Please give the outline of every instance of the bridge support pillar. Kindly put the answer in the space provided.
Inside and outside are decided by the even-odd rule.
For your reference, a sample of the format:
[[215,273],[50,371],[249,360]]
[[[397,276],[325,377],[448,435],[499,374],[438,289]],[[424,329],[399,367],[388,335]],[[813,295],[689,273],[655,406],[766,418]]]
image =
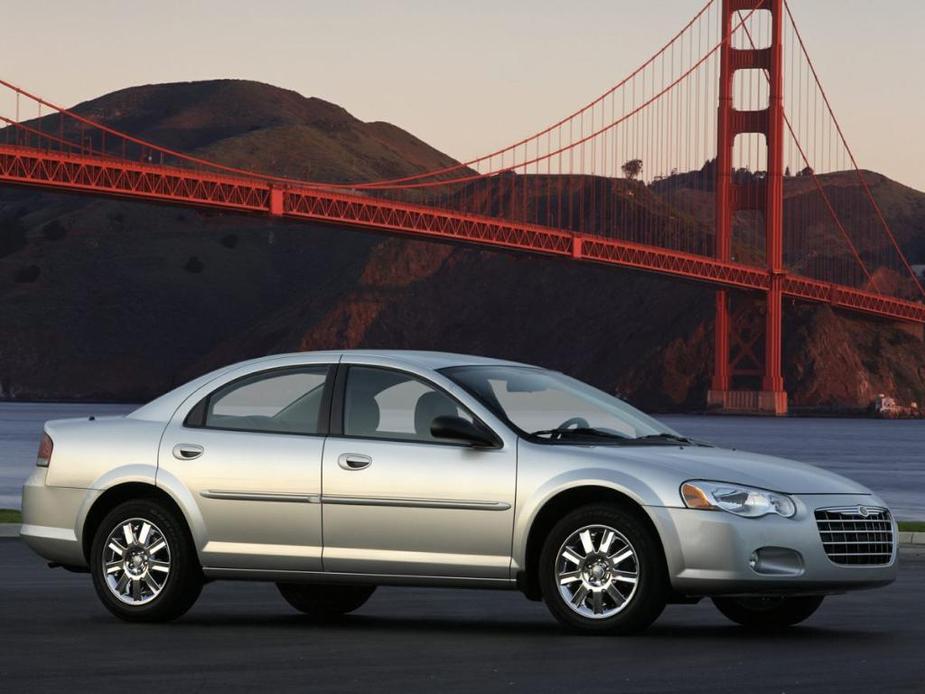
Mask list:
[[[715,192],[715,257],[726,262],[732,258],[732,235],[734,212],[741,210],[754,210],[763,213],[769,283],[764,306],[747,299],[737,311],[731,311],[731,295],[725,289],[716,292],[714,372],[707,400],[709,408],[725,411],[782,415],[787,413],[787,394],[784,389],[782,371],[783,202],[783,149],[784,127],[783,94],[783,0],[723,0],[721,17],[723,41],[720,54],[719,98]],[[767,146],[767,171],[761,183],[735,183],[732,174],[735,137],[747,133],[763,133]],[[736,69],[763,68],[769,77],[769,98],[767,108],[760,111],[737,111],[733,102],[733,79]],[[737,12],[768,11],[771,15],[771,43],[768,49],[734,48],[732,37]],[[764,339],[760,340],[759,325],[763,322]],[[744,195],[746,185],[755,188]]]
[[714,371],[710,389],[708,393],[708,405],[715,406],[722,406],[723,394],[730,389],[729,348],[729,302],[727,290],[718,290],[715,294],[714,356]]
[[269,201],[268,210],[271,215],[276,216],[281,216],[284,211],[284,192],[281,188],[271,187],[269,191]]
[[776,274],[772,277],[771,286],[766,299],[764,373],[762,381],[762,388],[759,398],[759,411],[781,416],[787,413],[788,398],[783,386],[782,364],[782,275]]
[[782,311],[781,277],[766,297],[748,293],[717,292],[715,333],[714,376],[706,398],[709,409],[730,413],[781,415],[787,414],[788,399],[783,387],[780,343]]

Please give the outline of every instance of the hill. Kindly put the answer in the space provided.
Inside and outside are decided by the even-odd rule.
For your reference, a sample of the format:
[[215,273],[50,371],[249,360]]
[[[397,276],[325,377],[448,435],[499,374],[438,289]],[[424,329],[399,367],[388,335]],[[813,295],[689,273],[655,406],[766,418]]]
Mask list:
[[[646,407],[663,410],[701,408],[710,375],[712,291],[653,275],[325,227],[153,205],[4,188],[0,190],[0,398],[144,400],[219,364],[270,352],[337,347],[411,347],[473,352],[530,361],[565,370]],[[360,181],[403,175],[449,165],[454,160],[392,124],[362,122],[337,105],[259,83],[223,80],[138,87],[119,91],[74,107],[77,112],[169,147],[276,174],[334,181]],[[880,391],[905,399],[925,399],[925,357],[921,335],[904,327],[839,314],[823,307],[788,308],[785,344],[786,383],[796,407],[863,407]],[[873,189],[904,246],[919,260],[925,252],[925,195],[872,173]],[[703,207],[691,193],[690,215]],[[825,185],[846,185],[836,174]]]

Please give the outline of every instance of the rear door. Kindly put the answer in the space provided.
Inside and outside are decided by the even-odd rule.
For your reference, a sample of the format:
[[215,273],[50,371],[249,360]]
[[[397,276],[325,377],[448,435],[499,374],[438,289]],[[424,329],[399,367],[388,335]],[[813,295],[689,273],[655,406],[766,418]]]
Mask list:
[[180,409],[165,431],[159,454],[158,483],[170,475],[189,491],[201,515],[206,540],[200,550],[203,566],[213,568],[321,571],[321,463],[329,412],[332,364],[312,364],[262,370],[233,379],[200,396],[192,408]]

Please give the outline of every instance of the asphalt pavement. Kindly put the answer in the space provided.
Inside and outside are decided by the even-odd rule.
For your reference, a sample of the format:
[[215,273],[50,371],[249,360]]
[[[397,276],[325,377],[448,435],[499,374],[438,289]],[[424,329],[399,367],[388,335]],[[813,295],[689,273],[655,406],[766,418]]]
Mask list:
[[118,692],[252,691],[397,692],[415,691],[652,692],[925,692],[925,552],[903,553],[899,580],[888,588],[833,597],[803,626],[773,635],[754,635],[727,622],[707,600],[695,606],[671,606],[646,634],[630,638],[574,636],[561,630],[540,603],[531,603],[516,592],[381,588],[361,610],[337,624],[316,626],[291,610],[271,584],[218,582],[206,586],[196,607],[183,619],[167,625],[127,625],[110,616],[97,601],[88,576],[49,569],[18,540],[0,540],[0,691],[71,691]]

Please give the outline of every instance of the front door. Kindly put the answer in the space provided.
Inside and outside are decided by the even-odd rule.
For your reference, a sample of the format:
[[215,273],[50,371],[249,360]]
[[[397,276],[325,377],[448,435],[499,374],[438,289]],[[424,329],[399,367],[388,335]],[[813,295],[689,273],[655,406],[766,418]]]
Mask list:
[[263,569],[321,571],[321,464],[328,411],[325,387],[332,367],[325,364],[274,369],[251,374],[224,384],[205,397],[186,414],[179,413],[166,429],[159,452],[159,481],[165,474],[174,476],[191,492],[204,524],[205,546],[199,548],[204,568]]
[[436,416],[457,415],[472,420],[473,415],[446,392],[414,375],[386,368],[354,365],[347,367],[342,400],[342,431],[333,431],[324,448],[323,475],[324,569],[329,572],[398,575],[509,579],[510,569],[517,451],[510,445],[478,449],[437,439],[430,434],[431,423]]

